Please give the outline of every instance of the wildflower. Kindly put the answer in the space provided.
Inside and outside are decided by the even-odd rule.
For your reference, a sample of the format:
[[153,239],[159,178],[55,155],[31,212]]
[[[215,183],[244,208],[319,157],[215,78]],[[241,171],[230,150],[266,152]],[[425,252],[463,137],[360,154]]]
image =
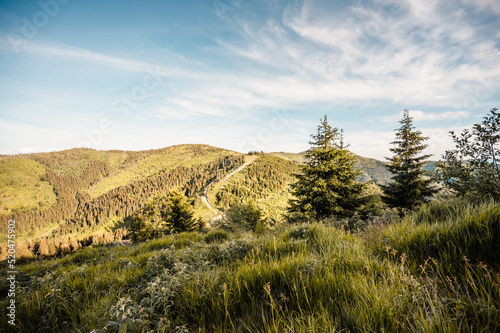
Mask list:
[[266,292],[266,293],[270,294],[270,282],[267,282],[263,287]]
[[437,265],[437,260],[431,257],[428,258],[433,262],[433,263],[436,267]]
[[400,257],[400,261],[403,266],[407,258],[407,255],[404,253],[402,253]]
[[471,268],[471,265],[469,264],[470,260],[464,255],[463,259],[465,262],[468,268]]

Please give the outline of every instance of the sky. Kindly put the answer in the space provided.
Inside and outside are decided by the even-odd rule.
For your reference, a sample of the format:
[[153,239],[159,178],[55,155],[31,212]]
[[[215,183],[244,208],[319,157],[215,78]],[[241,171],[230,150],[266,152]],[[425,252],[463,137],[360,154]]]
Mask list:
[[355,1],[299,0],[230,0],[136,1],[70,0],[10,1],[0,0],[0,154],[31,153],[85,147],[101,150],[146,150],[181,144],[201,143],[246,153],[250,150],[300,152],[309,148],[309,140],[325,114],[331,126],[344,129],[345,139],[354,153],[382,160],[393,155],[389,150],[404,109],[410,110],[414,126],[429,138],[426,152],[435,160],[454,146],[448,131],[460,131],[482,120],[491,108],[500,106],[500,2],[496,0],[365,0]]

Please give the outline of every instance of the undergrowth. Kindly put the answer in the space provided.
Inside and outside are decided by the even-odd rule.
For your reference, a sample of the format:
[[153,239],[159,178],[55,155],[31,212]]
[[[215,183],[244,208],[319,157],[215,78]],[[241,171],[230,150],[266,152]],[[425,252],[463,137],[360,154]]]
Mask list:
[[[364,231],[353,233],[325,224],[282,225],[265,233],[213,231],[206,233],[196,232],[173,235],[132,246],[103,246],[88,248],[60,259],[38,261],[19,266],[15,330],[19,332],[303,332],[492,332],[500,330],[500,283],[497,240],[500,221],[499,208],[497,203],[470,204],[462,200],[433,203],[399,221],[368,226]],[[6,327],[6,294],[8,286],[1,284],[1,327]]]

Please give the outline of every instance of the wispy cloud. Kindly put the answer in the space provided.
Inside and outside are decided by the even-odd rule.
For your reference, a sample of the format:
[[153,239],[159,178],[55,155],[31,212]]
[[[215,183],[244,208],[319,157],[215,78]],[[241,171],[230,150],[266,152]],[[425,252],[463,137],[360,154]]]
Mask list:
[[[265,147],[303,147],[321,114],[329,115],[353,134],[353,151],[379,157],[385,153],[391,130],[402,115],[396,112],[407,106],[415,120],[424,122],[430,129],[472,118],[500,102],[500,4],[495,0],[361,0],[355,2],[328,2],[318,0],[244,2],[221,19],[212,13],[216,26],[189,26],[182,20],[165,21],[165,26],[158,16],[154,27],[143,21],[147,31],[156,31],[150,35],[127,36],[107,48],[105,37],[96,44],[88,42],[87,31],[73,30],[66,34],[51,35],[50,30],[22,45],[16,54],[12,49],[12,35],[0,34],[1,69],[11,73],[0,80],[0,87],[4,88],[3,120],[39,125],[32,140],[54,134],[68,142],[81,141],[82,131],[96,129],[103,118],[112,118],[117,130],[107,136],[98,148],[119,148],[130,133],[139,133],[124,147],[147,148],[147,142],[156,144],[155,135],[161,135],[159,146],[190,141],[226,145],[258,135],[276,109],[295,112],[287,129],[290,133],[280,133]],[[161,85],[130,111],[126,120],[114,113],[112,106],[116,100],[123,102],[133,93],[140,93],[142,81],[150,69],[163,78]],[[112,39],[131,29],[118,26],[114,27]],[[370,120],[370,127],[378,131],[362,132],[363,121]],[[79,36],[79,47],[70,44],[73,31]],[[23,66],[23,71],[16,71],[11,64]],[[54,146],[54,140],[46,140],[45,146]],[[22,133],[29,133],[29,128],[19,128]],[[203,16],[199,22],[213,22]],[[207,133],[216,132],[220,140]],[[18,145],[33,147],[26,141]]]
[[[470,112],[464,110],[460,111],[451,111],[436,113],[427,113],[420,110],[410,110],[410,116],[414,119],[418,121],[428,121],[447,120],[462,119],[466,119],[470,117]],[[390,122],[394,123],[402,119],[402,113],[398,113],[390,116],[381,117],[381,120],[385,122]]]
[[242,23],[242,41],[235,43],[221,43],[228,51],[275,69],[272,80],[266,83],[264,78],[257,81],[250,77],[250,83],[257,82],[261,92],[266,91],[282,98],[289,98],[297,103],[319,101],[334,103],[356,102],[377,99],[394,102],[404,101],[409,104],[446,105],[467,95],[473,95],[479,79],[494,81],[497,86],[500,75],[500,54],[490,36],[483,38],[479,28],[471,26],[461,11],[455,13],[446,11],[440,7],[443,3],[410,1],[394,9],[388,5],[364,7],[358,5],[347,8],[343,14],[348,16],[332,17],[329,12],[322,18],[319,14],[324,7],[318,8],[320,3],[306,0],[302,6],[288,7],[285,11],[281,22],[270,20],[263,26],[254,26],[246,21]]
[[[150,71],[155,71],[155,74],[164,77],[178,77],[182,78],[203,80],[209,77],[201,75],[189,67],[193,65],[200,66],[202,63],[196,60],[189,61],[184,57],[172,53],[164,52],[164,56],[169,56],[170,58],[159,61],[149,61],[113,56],[75,47],[61,43],[45,42],[38,42],[33,40],[24,45],[17,53],[22,54],[31,55],[40,58],[52,59],[56,58],[81,64],[89,63],[94,65],[126,72],[143,73]],[[13,54],[15,53],[10,44],[12,37],[0,34],[0,52]],[[183,67],[177,67],[167,63],[170,61],[175,63],[184,61]]]
[[495,0],[465,0],[464,2],[469,5],[474,6],[480,11],[487,12],[492,12],[500,15],[500,2],[499,2]]

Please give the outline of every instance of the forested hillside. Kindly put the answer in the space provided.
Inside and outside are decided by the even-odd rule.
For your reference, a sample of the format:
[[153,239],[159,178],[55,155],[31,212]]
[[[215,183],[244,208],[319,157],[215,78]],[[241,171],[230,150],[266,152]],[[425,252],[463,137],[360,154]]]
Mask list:
[[217,208],[224,212],[232,204],[252,201],[256,203],[263,212],[265,217],[271,220],[276,221],[282,220],[282,215],[286,209],[287,202],[290,197],[289,186],[294,180],[293,174],[298,173],[299,169],[298,164],[271,154],[261,154],[251,165],[232,177],[226,182],[216,183],[210,189],[208,197],[210,201]]
[[181,145],[163,149],[137,152],[113,151],[104,152],[87,149],[76,149],[58,152],[13,156],[3,156],[0,161],[1,183],[1,234],[6,235],[7,220],[16,219],[16,233],[36,236],[37,231],[49,226],[53,229],[51,235],[58,236],[73,234],[86,230],[96,230],[99,225],[112,218],[124,218],[130,215],[154,194],[165,193],[172,187],[179,187],[186,195],[190,196],[201,190],[212,180],[243,163],[242,155],[226,150],[203,145]]
[[289,184],[293,179],[293,174],[299,171],[297,164],[272,156],[264,155],[258,159],[251,165],[238,174],[233,177],[226,183],[219,186],[215,194],[215,202],[218,207],[228,207],[234,201],[256,200],[264,199],[274,194],[282,192]]

